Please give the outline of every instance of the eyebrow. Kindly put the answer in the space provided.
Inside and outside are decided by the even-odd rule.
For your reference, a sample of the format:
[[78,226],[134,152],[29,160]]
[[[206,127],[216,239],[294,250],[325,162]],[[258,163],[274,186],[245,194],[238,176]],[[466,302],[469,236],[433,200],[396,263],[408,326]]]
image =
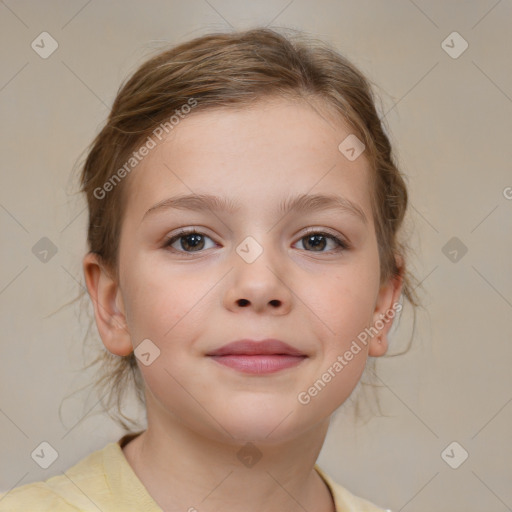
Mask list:
[[[312,194],[301,194],[296,196],[290,197],[281,202],[276,212],[277,215],[284,215],[290,212],[311,212],[325,210],[337,210],[348,213],[357,218],[365,224],[368,224],[368,220],[361,207],[348,199],[337,195]],[[234,214],[240,210],[241,205],[228,199],[208,194],[192,194],[188,195],[183,195],[167,198],[157,203],[147,210],[143,217],[141,222],[154,213],[174,209],[198,211],[207,211],[226,212],[230,214]]]

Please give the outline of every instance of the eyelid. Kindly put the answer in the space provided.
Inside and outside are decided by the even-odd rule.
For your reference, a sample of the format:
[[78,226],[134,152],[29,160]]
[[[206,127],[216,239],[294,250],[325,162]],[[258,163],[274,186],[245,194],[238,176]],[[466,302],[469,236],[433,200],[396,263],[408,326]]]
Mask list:
[[166,246],[182,237],[192,234],[199,234],[210,239],[216,243],[213,236],[208,234],[206,228],[199,227],[195,226],[191,226],[185,227],[180,228],[176,231],[164,237],[163,242],[164,246]]
[[352,246],[351,242],[349,241],[347,237],[338,232],[334,231],[329,228],[317,227],[308,227],[305,231],[301,236],[299,240],[305,236],[312,234],[321,234],[328,235],[338,240],[347,249],[351,248]]

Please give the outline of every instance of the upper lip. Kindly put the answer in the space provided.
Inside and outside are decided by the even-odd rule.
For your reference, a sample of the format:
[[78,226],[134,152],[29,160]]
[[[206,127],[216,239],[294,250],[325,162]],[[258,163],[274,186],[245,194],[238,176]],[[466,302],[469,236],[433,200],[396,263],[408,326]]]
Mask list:
[[303,352],[280,340],[276,339],[267,339],[258,341],[247,339],[242,339],[227,344],[207,354],[209,356],[242,355],[282,355],[307,356]]

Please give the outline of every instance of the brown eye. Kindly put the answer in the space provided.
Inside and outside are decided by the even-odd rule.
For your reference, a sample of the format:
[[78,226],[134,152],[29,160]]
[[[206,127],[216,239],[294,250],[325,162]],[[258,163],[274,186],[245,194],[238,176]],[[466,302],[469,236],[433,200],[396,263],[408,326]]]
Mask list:
[[[308,234],[300,239],[304,248],[309,251],[316,252],[329,252],[333,251],[335,252],[349,249],[348,245],[344,241],[333,235],[327,233],[321,232],[313,232]],[[330,250],[325,251],[324,249],[329,245],[328,243],[329,239],[332,243],[330,245],[335,247]]]
[[193,252],[199,252],[205,248],[206,239],[211,240],[211,238],[203,234],[196,231],[183,231],[169,238],[164,245],[165,248],[171,247],[173,251],[180,252],[190,253]]

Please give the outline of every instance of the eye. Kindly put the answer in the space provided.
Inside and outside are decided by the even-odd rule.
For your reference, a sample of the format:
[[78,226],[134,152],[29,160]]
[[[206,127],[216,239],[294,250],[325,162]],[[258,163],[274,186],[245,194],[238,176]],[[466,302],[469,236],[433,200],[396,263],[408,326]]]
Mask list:
[[[198,252],[205,248],[205,240],[207,239],[213,242],[211,238],[204,234],[192,229],[187,230],[182,230],[165,241],[164,248],[172,248],[173,251],[178,252],[183,252],[187,253]],[[173,246],[177,244],[180,249]]]
[[[312,247],[312,252],[337,252],[349,249],[349,245],[346,242],[335,235],[320,231],[310,231],[298,241],[307,249]],[[325,251],[323,250],[328,244],[329,239],[335,248],[330,251]]]
[[[210,247],[205,247],[206,240],[210,240],[213,244],[210,248],[216,245],[210,237],[194,229],[183,229],[166,240],[163,247],[166,248],[171,248],[173,252],[190,253],[199,252]],[[336,235],[321,231],[316,231],[312,230],[298,240],[308,252],[318,252],[322,253],[331,252],[338,252],[350,249],[348,244]],[[330,250],[323,250],[328,246],[329,241],[334,248]]]

